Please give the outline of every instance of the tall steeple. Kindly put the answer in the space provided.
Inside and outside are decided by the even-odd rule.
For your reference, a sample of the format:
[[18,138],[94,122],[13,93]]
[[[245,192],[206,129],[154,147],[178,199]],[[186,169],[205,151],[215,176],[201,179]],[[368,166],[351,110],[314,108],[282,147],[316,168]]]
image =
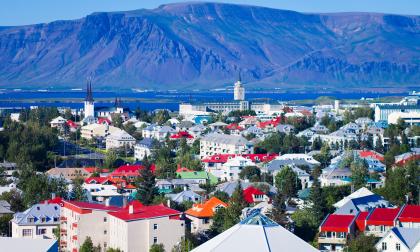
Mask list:
[[92,86],[91,81],[91,77],[89,77],[87,81],[87,88],[86,97],[85,101],[93,102],[94,101],[93,99]]
[[241,79],[241,73],[239,72],[238,80],[234,85],[234,100],[237,101],[241,101],[245,100],[245,90],[242,84]]

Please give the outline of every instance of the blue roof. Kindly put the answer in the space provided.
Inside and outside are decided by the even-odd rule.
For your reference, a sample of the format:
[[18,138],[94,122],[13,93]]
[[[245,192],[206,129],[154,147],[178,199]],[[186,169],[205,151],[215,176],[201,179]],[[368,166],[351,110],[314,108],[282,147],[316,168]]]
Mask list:
[[392,228],[392,230],[395,234],[410,250],[413,249],[420,240],[420,229],[418,228],[405,228],[396,227]]
[[245,219],[240,222],[241,225],[251,225],[270,226],[278,226],[280,225],[267,217],[265,215],[261,214],[259,209],[256,209],[252,211],[250,215],[248,215]]

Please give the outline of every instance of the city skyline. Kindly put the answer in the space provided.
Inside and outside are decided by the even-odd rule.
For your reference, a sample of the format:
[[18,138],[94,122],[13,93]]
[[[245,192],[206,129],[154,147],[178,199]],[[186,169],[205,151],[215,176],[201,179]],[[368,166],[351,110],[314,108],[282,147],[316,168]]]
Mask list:
[[[145,2],[133,0],[118,1],[116,0],[107,0],[103,1],[97,0],[84,1],[80,0],[70,1],[72,2],[62,1],[44,0],[33,2],[29,2],[21,0],[3,2],[3,7],[0,11],[0,26],[10,26],[43,23],[59,20],[77,19],[94,12],[122,11],[146,8],[147,9],[152,9],[164,4],[184,2],[191,2],[181,0],[175,1],[159,0],[151,2]],[[266,0],[255,1],[249,0],[214,0],[212,1],[199,1],[202,2],[217,2],[252,5],[269,7],[279,9],[284,9],[302,12],[327,13],[338,12],[373,12],[406,15],[420,15],[420,5],[413,1],[407,0],[397,1],[386,0],[382,1],[372,0],[357,0],[349,2],[342,2],[339,4],[332,0],[321,0],[311,1],[299,0],[295,1],[287,0],[282,1]]]

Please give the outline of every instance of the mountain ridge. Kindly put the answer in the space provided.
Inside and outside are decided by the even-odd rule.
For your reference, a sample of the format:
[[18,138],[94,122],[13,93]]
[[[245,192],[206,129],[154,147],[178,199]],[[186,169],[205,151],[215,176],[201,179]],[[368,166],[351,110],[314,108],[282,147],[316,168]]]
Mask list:
[[190,2],[186,3],[162,5],[155,9],[142,9],[130,11],[106,12],[96,12],[79,19],[54,21],[50,23],[0,28],[0,87],[19,87],[26,86],[43,87],[47,85],[83,87],[87,75],[95,75],[95,85],[102,86],[137,88],[177,89],[215,88],[231,85],[239,71],[250,86],[257,87],[277,88],[293,86],[320,86],[336,88],[382,85],[387,87],[420,85],[420,17],[383,14],[379,13],[304,13],[247,5]]

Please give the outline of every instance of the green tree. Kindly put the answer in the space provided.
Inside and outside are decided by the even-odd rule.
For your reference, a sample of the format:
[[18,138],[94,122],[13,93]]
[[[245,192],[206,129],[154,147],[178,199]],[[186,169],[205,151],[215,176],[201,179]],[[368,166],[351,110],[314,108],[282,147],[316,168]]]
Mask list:
[[239,177],[242,179],[247,179],[251,181],[252,182],[260,182],[261,180],[261,170],[255,166],[247,166],[239,173]]
[[352,172],[352,183],[356,190],[366,185],[367,179],[369,175],[368,170],[367,163],[363,160],[358,158],[353,161],[350,167]]
[[109,248],[105,251],[108,252],[121,252],[123,251],[118,248],[117,249],[113,248]]
[[13,219],[13,215],[11,214],[7,214],[0,216],[0,235],[3,236],[10,236],[9,227],[9,222]]
[[315,168],[312,174],[313,178],[313,181],[312,186],[310,189],[310,195],[309,197],[313,205],[312,206],[311,211],[315,217],[318,221],[319,222],[323,219],[326,213],[326,203],[325,198],[322,191],[321,185],[319,179],[319,177],[321,173],[321,169],[318,167],[316,168]]
[[118,158],[117,153],[113,150],[109,150],[106,154],[103,166],[104,168],[108,168],[111,169],[116,168],[116,162]]
[[86,196],[85,192],[83,188],[83,184],[84,182],[83,178],[79,177],[77,177],[77,178],[73,180],[73,186],[71,196],[72,194],[72,199],[78,201],[84,201],[87,199]]
[[143,203],[143,204],[148,205],[152,203],[154,198],[157,194],[157,190],[155,186],[156,185],[155,176],[151,168],[151,165],[148,160],[147,155],[143,160],[142,164],[144,168],[140,170],[140,175],[137,182],[137,190],[136,199]]
[[284,227],[287,227],[288,221],[286,213],[286,205],[285,203],[287,199],[285,195],[280,192],[278,192],[274,197],[272,205],[273,205],[271,212],[269,214],[270,218],[276,222]]
[[88,235],[85,240],[81,246],[79,251],[82,252],[93,252],[94,250],[94,246],[91,238]]
[[275,184],[279,192],[283,194],[288,198],[294,197],[299,189],[300,183],[300,181],[297,176],[295,172],[290,167],[286,166],[280,172],[279,171],[275,177]]
[[217,191],[214,192],[213,196],[219,199],[224,202],[228,202],[229,200],[229,195],[225,192],[217,190]]
[[116,127],[122,129],[123,127],[123,122],[122,118],[120,114],[112,114],[111,117],[112,124]]
[[316,217],[309,207],[304,209],[300,209],[296,211],[291,215],[292,219],[295,223],[295,234],[304,240],[308,242],[309,241],[313,241],[318,231],[319,223],[318,219],[319,219],[317,215]]
[[150,247],[149,252],[165,252],[164,245],[162,244],[154,244]]
[[4,200],[8,202],[11,206],[11,211],[16,212],[21,212],[25,210],[25,205],[24,205],[21,193],[17,190],[16,189],[12,189],[12,190],[4,192],[0,195],[0,200]]
[[377,251],[375,247],[376,241],[377,243],[377,238],[372,235],[367,236],[362,233],[361,233],[354,238],[355,239],[351,239],[348,245],[348,250],[346,251],[353,252],[375,252]]

